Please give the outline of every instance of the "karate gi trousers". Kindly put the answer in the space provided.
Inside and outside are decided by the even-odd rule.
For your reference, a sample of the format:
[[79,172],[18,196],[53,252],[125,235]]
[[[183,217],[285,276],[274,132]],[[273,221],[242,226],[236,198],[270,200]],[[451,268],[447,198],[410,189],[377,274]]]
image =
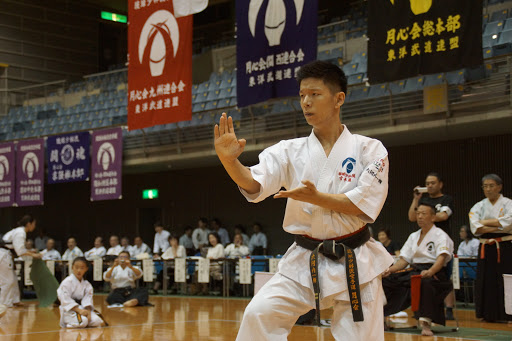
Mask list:
[[[104,321],[93,311],[91,311],[90,319],[84,316],[80,316],[74,311],[65,311],[62,309],[60,309],[61,315],[61,319],[60,323],[61,327],[66,328],[78,328],[95,327],[99,327]],[[79,306],[80,309],[85,309],[83,306]]]
[[[245,311],[236,341],[256,340],[261,341],[285,341],[295,323],[300,316],[315,308],[315,302],[314,293],[311,289],[307,288],[277,272],[261,289],[253,298]],[[350,302],[332,299],[334,311],[331,322],[331,332],[336,341],[349,340],[366,340],[379,341],[384,340],[383,308],[385,297],[380,276],[371,281],[361,285],[361,290],[367,286],[371,287],[371,299],[362,297],[362,306],[365,320],[361,322],[354,322],[352,314]],[[320,306],[324,309],[330,306]],[[324,298],[323,302],[329,298]]]
[[15,304],[20,302],[20,293],[18,284],[18,280],[15,271],[15,267],[11,252],[3,248],[0,248],[0,303],[8,307],[11,307]]

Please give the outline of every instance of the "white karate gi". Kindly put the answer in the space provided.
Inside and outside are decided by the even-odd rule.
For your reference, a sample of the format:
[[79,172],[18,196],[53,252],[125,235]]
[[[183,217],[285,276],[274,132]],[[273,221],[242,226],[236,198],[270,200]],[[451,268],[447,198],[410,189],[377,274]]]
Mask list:
[[170,245],[168,240],[170,236],[170,232],[166,231],[167,230],[163,230],[159,233],[155,233],[154,241],[153,254],[157,254],[165,252]]
[[[352,233],[375,221],[386,199],[388,187],[388,153],[380,141],[362,136],[352,134],[346,126],[328,156],[313,131],[309,137],[283,141],[263,151],[259,156],[259,164],[250,168],[253,177],[261,186],[259,193],[251,194],[240,190],[250,202],[259,202],[277,192],[283,187],[289,190],[302,186],[301,180],[311,180],[320,192],[337,194],[344,193],[364,214],[357,217],[336,212],[304,202],[288,199],[283,224],[284,230],[292,234],[306,235],[318,239],[334,238]],[[393,259],[383,246],[370,239],[367,243],[354,250],[357,258],[364,321],[355,323],[352,315],[347,286],[344,257],[337,263],[320,255],[318,261],[322,308],[334,307],[331,330],[336,340],[384,340],[383,309],[384,297],[380,275],[393,263]],[[314,292],[309,266],[310,251],[293,243],[280,262],[278,272],[254,297],[246,309],[237,340],[285,340],[297,318],[315,307]]]
[[92,261],[97,258],[101,258],[106,255],[107,252],[105,247],[103,246],[99,246],[101,247],[94,247],[89,250],[85,252],[85,257],[88,261]]
[[55,249],[50,250],[44,249],[45,250],[41,251],[42,256],[42,260],[61,260],[62,258],[60,253]]
[[165,260],[167,260],[177,258],[186,258],[186,250],[183,245],[179,245],[176,253],[177,255],[175,258],[174,254],[173,249],[174,248],[170,247],[162,254],[161,258]]
[[75,247],[73,250],[67,249],[62,257],[62,260],[71,261],[78,257],[83,257],[84,255],[81,249],[76,246]]
[[130,253],[132,258],[136,258],[139,254],[146,253],[149,255],[153,254],[152,253],[150,248],[147,244],[143,243],[140,247],[137,247],[137,245],[132,245]]
[[226,257],[236,258],[248,256],[250,252],[248,247],[244,245],[237,246],[233,243],[227,246],[224,251]]
[[[71,310],[78,305],[81,310],[91,306],[94,310],[93,301],[93,287],[87,280],[83,279],[80,282],[72,273],[62,281],[57,291],[58,298],[61,304],[59,308],[60,312],[60,326],[63,328],[75,328],[96,327],[101,326],[103,320],[92,310],[90,321],[86,316],[81,316],[81,322],[77,314],[77,313]],[[80,304],[76,302],[81,300]]]
[[479,239],[475,238],[474,238],[469,241],[470,242],[462,241],[460,244],[457,251],[457,256],[460,257],[477,257],[478,255],[479,250],[480,246]]
[[103,277],[104,280],[111,283],[112,289],[129,287],[134,288],[136,287],[135,281],[140,278],[141,278],[143,274],[141,269],[136,266],[132,266],[140,271],[141,271],[138,277],[133,270],[128,267],[123,268],[122,266],[118,265],[112,271],[110,279],[105,276],[110,271],[111,267],[110,267],[104,272]]
[[417,264],[425,263],[434,264],[439,256],[442,254],[447,254],[448,256],[445,260],[445,267],[453,257],[454,244],[451,238],[441,229],[434,225],[424,237],[420,245],[417,244],[421,235],[421,229],[410,234],[406,242],[400,251],[400,257],[402,258],[410,264],[416,263]]
[[204,230],[198,227],[193,231],[192,238],[193,243],[195,248],[198,249],[200,244],[207,245],[209,241],[208,240],[208,236],[211,231],[208,229],[204,229]]
[[477,229],[483,226],[479,221],[489,219],[498,219],[502,227],[496,233],[507,233],[512,234],[512,200],[501,195],[494,205],[486,198],[475,204],[471,209],[469,215],[471,231],[476,236],[480,236],[476,232]]
[[117,256],[123,251],[123,247],[119,244],[114,247],[110,247],[107,251],[106,255],[112,255]]
[[[15,272],[15,268],[13,258],[11,252],[3,248],[0,248],[0,304],[10,307],[20,302],[20,294],[18,284],[18,280]],[[27,251],[25,247],[26,237],[25,227],[17,227],[3,236],[3,239],[9,249],[13,249],[18,256],[24,255]]]

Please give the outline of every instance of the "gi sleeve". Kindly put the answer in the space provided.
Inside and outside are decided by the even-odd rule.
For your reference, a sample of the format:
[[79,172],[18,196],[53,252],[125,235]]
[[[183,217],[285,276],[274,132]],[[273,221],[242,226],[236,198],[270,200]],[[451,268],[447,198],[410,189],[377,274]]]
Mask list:
[[389,163],[387,151],[379,141],[373,140],[379,143],[372,148],[366,147],[367,149],[371,149],[363,159],[370,160],[365,166],[359,178],[356,187],[345,194],[353,204],[363,211],[364,215],[359,218],[368,223],[373,223],[378,216],[386,200],[388,189],[388,181]]
[[452,259],[453,253],[453,242],[450,238],[446,233],[442,233],[438,239],[435,244],[436,246],[436,258],[438,258],[443,254],[449,255],[445,262],[445,266]]
[[498,220],[502,227],[502,229],[504,229],[512,226],[512,200],[509,200],[506,205],[504,205],[503,211],[502,215],[500,211],[500,216]]
[[137,276],[135,272],[134,271],[130,269],[131,275],[133,280],[136,280],[142,277],[143,275],[143,273],[140,267],[136,266],[133,266],[133,268],[135,268],[139,270],[140,271],[140,275]]
[[81,301],[81,305],[85,308],[90,307],[94,309],[93,300],[93,288],[91,284],[87,281],[84,278],[85,283],[83,284],[86,286],[85,290],[85,294]]
[[20,231],[15,231],[17,232],[13,234],[13,239],[12,241],[13,247],[17,255],[20,256],[27,253],[28,251],[25,247],[26,238],[26,234]]
[[481,234],[477,234],[476,232],[478,228],[483,227],[483,226],[480,222],[481,218],[480,216],[480,212],[482,204],[483,203],[479,202],[472,207],[469,213],[469,215],[470,227],[472,232],[475,236],[479,236]]
[[249,202],[256,203],[262,201],[268,197],[278,192],[281,188],[286,186],[284,182],[287,164],[286,159],[283,157],[285,146],[284,140],[277,144],[266,149],[259,155],[259,162],[257,165],[250,167],[250,169],[252,176],[260,185],[260,190],[258,193],[250,194],[241,188],[239,187],[240,191]]
[[61,307],[66,311],[69,311],[75,307],[79,305],[78,304],[71,296],[72,292],[72,285],[73,285],[70,281],[64,280],[59,287],[57,291],[58,298],[60,302]]
[[413,238],[412,239],[413,234],[411,234],[403,246],[400,251],[400,257],[406,261],[410,264],[412,263],[413,254],[412,245],[414,243]]
[[104,281],[109,282],[111,282],[114,277],[114,271],[112,271],[111,276],[110,278],[107,278],[106,275],[112,268],[113,267],[109,267],[103,274],[103,277]]

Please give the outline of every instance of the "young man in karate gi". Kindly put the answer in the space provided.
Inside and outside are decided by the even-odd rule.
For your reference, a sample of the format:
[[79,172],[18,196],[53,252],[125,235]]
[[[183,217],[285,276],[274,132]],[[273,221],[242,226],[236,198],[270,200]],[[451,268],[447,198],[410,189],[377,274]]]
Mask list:
[[[272,195],[276,198],[288,198],[283,225],[284,230],[295,235],[296,240],[279,263],[279,270],[251,301],[244,313],[237,340],[286,340],[297,318],[317,306],[323,308],[334,307],[331,330],[336,340],[384,340],[383,310],[384,296],[380,276],[394,261],[384,247],[373,240],[366,225],[375,221],[386,199],[388,187],[388,153],[380,141],[351,133],[340,121],[340,109],[344,102],[347,89],[347,81],[342,69],[330,63],[316,61],[302,67],[298,74],[301,104],[306,121],[314,128],[309,136],[280,142],[264,150],[259,156],[259,164],[247,169],[238,159],[247,142],[235,135],[232,118],[223,114],[218,125],[214,128],[216,153],[227,172],[250,202],[259,202]],[[319,294],[317,303],[314,291]]]
[[73,273],[71,274],[62,281],[57,291],[58,298],[60,302],[60,326],[63,328],[74,328],[97,327],[101,326],[104,321],[95,313],[93,303],[93,287],[84,277],[88,269],[88,265],[87,260],[83,257],[77,257],[73,260],[72,269]]

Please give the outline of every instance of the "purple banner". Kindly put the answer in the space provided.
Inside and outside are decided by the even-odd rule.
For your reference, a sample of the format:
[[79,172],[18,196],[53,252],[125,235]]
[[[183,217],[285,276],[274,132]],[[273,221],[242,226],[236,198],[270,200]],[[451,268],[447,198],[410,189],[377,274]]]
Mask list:
[[47,142],[48,172],[48,184],[72,182],[77,181],[85,181],[89,179],[90,155],[89,149],[90,147],[90,132],[78,132],[62,135],[48,137]]
[[16,181],[16,200],[17,206],[27,206],[44,205],[44,139],[33,139],[35,140],[22,141],[18,142],[17,146]]
[[122,168],[122,128],[117,128],[107,129],[93,132],[92,137],[92,151],[91,156],[92,160],[91,171],[91,201],[121,199],[122,197],[122,188],[121,184]]
[[13,206],[14,202],[15,190],[15,153],[14,142],[9,142],[11,143],[0,144],[0,207],[6,207]]

